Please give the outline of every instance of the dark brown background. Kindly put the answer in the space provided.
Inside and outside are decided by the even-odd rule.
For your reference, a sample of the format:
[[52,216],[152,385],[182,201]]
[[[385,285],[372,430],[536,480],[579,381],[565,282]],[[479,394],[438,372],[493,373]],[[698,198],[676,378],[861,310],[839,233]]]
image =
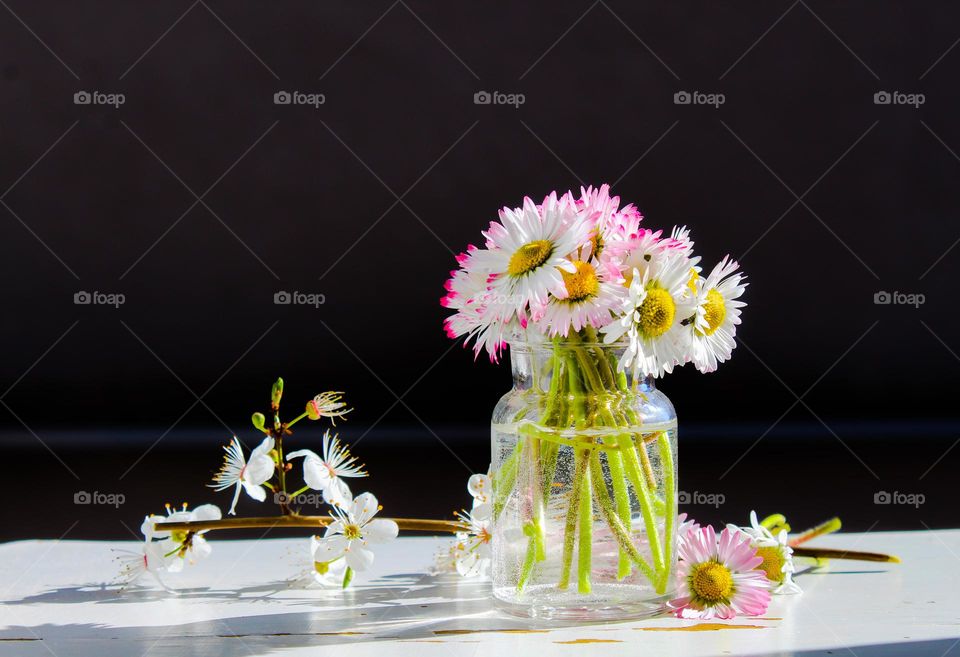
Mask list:
[[[170,502],[216,499],[203,483],[219,462],[219,448],[234,431],[250,446],[249,412],[263,408],[272,378],[284,375],[293,407],[323,389],[344,389],[356,410],[342,431],[374,473],[368,484],[394,514],[441,515],[462,504],[466,471],[486,468],[488,413],[509,384],[508,369],[479,362],[444,338],[438,301],[454,252],[474,240],[499,206],[588,183],[610,182],[656,226],[689,225],[708,266],[729,251],[751,276],[740,346],[733,361],[711,377],[684,370],[663,383],[681,419],[681,489],[725,496],[724,505],[687,508],[706,520],[742,521],[749,507],[788,513],[799,526],[838,512],[853,529],[955,525],[952,474],[958,465],[956,297],[960,128],[957,124],[960,10],[947,2],[591,2],[555,3],[459,2],[30,2],[7,0],[0,10],[0,241],[5,314],[0,317],[0,410],[6,487],[17,499],[3,505],[0,536],[126,537],[142,515]],[[123,507],[76,506],[71,498],[78,490],[125,494]],[[325,294],[320,308],[274,305],[277,290]],[[72,303],[78,290],[124,294],[120,309]],[[279,90],[326,94],[320,108],[273,104]],[[125,94],[121,108],[73,104],[79,90]],[[520,108],[473,104],[480,90],[525,94]],[[720,108],[674,104],[680,90],[725,94]],[[873,103],[881,90],[925,94],[920,108]],[[925,294],[923,306],[874,305],[881,290]],[[878,491],[925,494],[921,507],[873,504]]]

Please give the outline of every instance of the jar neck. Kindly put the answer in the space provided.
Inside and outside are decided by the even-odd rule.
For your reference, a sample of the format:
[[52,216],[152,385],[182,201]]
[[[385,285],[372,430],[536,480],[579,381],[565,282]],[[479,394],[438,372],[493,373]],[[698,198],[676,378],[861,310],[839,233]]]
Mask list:
[[628,391],[646,393],[656,390],[655,379],[651,376],[641,375],[635,379],[630,371],[621,371],[617,368],[628,345],[621,343],[605,344],[563,340],[534,343],[528,342],[510,342],[509,348],[514,390],[534,390],[546,393],[557,390],[558,386],[572,393],[571,384],[575,390],[584,394],[617,391]]

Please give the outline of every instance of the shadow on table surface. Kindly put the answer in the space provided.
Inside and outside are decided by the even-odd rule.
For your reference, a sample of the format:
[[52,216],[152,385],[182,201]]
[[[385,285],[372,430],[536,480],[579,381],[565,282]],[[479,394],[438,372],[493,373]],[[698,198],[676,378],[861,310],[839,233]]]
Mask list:
[[[55,589],[2,604],[9,609],[11,625],[0,633],[5,655],[37,654],[34,646],[41,641],[55,652],[58,645],[87,645],[101,657],[148,652],[157,657],[176,656],[199,650],[206,656],[235,655],[239,650],[262,655],[291,648],[332,646],[390,640],[450,641],[479,641],[483,634],[540,634],[559,628],[555,625],[507,616],[493,608],[487,582],[466,580],[454,575],[399,574],[383,577],[367,586],[345,591],[291,588],[283,582],[230,590],[199,588],[180,590],[177,597],[156,589],[138,588],[120,589],[98,585]],[[89,623],[18,625],[16,606],[30,604],[115,604],[176,602],[194,599],[211,600],[225,605],[235,602],[271,604],[284,611],[213,619],[170,625],[111,626]],[[960,644],[960,639],[936,640],[850,647],[858,657],[942,657]],[[825,656],[848,650],[844,647],[789,653],[804,657]],[[757,657],[786,654],[781,652]]]

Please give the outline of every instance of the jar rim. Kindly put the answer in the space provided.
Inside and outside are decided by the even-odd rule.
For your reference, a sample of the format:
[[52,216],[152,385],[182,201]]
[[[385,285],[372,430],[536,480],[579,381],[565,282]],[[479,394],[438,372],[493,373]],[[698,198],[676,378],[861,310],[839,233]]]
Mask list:
[[562,338],[556,342],[550,339],[536,340],[521,338],[516,339],[508,339],[506,342],[511,350],[515,348],[526,349],[551,349],[558,345],[565,348],[583,347],[616,348],[625,348],[629,347],[629,340],[622,338],[608,343],[601,341],[585,341],[577,339]]

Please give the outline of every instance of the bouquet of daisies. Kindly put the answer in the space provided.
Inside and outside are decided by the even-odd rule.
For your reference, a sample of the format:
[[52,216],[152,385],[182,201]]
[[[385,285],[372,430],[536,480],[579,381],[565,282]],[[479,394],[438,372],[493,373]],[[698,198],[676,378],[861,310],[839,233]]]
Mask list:
[[732,354],[746,284],[736,261],[726,257],[704,277],[687,228],[675,228],[668,234],[641,226],[643,216],[632,203],[621,207],[619,197],[610,195],[609,186],[581,188],[581,195],[551,193],[539,205],[527,196],[520,208],[503,208],[484,234],[484,247],[470,246],[457,257],[459,268],[451,272],[441,304],[456,312],[444,321],[448,336],[473,341],[476,355],[484,349],[495,363],[508,342],[542,337],[596,341],[598,330],[604,342],[627,341],[628,346],[618,368],[630,368],[635,375],[659,376],[689,362],[702,372],[712,372]]
[[[492,514],[495,524],[505,509],[512,509],[502,525],[529,537],[525,555],[502,571],[519,573],[514,580],[518,596],[537,573],[555,570],[535,567],[551,553],[560,554],[559,590],[569,585],[575,546],[578,554],[577,581],[579,593],[590,593],[592,527],[596,508],[602,531],[616,541],[619,550],[618,581],[639,570],[659,594],[667,588],[672,567],[677,512],[673,452],[675,431],[644,424],[642,379],[657,377],[687,363],[706,373],[731,357],[746,284],[736,262],[726,257],[704,277],[687,228],[675,228],[668,234],[641,226],[643,217],[633,204],[624,205],[604,186],[582,189],[580,195],[551,193],[539,204],[527,197],[520,208],[503,208],[484,233],[483,247],[471,246],[458,256],[459,268],[450,274],[442,304],[456,312],[444,321],[448,336],[472,342],[476,355],[485,350],[495,362],[509,343],[549,354],[539,382],[499,426],[518,425],[510,457],[494,465]],[[562,550],[549,550],[547,510],[557,502],[563,507]],[[639,511],[646,536],[639,544],[633,527],[634,511]]]

